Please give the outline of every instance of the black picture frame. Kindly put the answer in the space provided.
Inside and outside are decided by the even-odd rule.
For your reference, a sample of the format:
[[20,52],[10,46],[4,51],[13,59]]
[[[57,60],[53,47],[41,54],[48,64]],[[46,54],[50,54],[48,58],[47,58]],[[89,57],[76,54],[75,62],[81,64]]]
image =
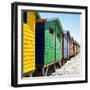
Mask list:
[[[32,86],[36,86],[49,85],[53,85],[64,84],[68,84],[83,83],[87,83],[88,81],[88,50],[87,52],[88,48],[88,7],[86,6],[81,6],[67,5],[51,4],[37,3],[39,4],[35,3],[29,3],[19,2],[15,2],[11,4],[11,86],[16,87]],[[47,7],[60,8],[58,7],[62,8],[75,9],[80,9],[85,10],[85,80],[79,80],[71,81],[55,82],[40,83],[24,84],[18,84],[18,51],[17,46],[18,48],[18,43],[17,38],[18,40],[18,33],[17,31],[18,27],[18,23],[17,25],[18,21],[18,11],[17,13],[18,9],[18,6],[22,6],[20,5],[27,6],[38,6],[36,7],[40,6]]]

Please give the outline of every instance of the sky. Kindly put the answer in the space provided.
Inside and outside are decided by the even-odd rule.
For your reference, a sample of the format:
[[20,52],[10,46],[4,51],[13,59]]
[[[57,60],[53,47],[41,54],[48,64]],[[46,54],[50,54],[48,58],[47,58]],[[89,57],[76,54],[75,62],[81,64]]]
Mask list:
[[80,14],[76,14],[64,13],[49,13],[43,12],[39,12],[39,13],[41,17],[42,18],[46,19],[59,18],[60,21],[62,25],[64,31],[70,31],[70,35],[78,42],[80,43]]

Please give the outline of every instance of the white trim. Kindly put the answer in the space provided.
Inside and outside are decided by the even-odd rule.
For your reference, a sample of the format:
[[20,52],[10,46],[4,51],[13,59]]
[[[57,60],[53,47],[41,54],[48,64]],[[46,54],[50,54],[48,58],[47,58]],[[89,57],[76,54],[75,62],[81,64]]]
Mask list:
[[[56,82],[69,81],[74,81],[81,80],[85,80],[85,11],[82,9],[77,9],[63,8],[59,8],[45,7],[41,7],[37,6],[39,7],[33,6],[25,6],[21,5],[23,6],[18,6],[18,84],[23,84],[38,83],[52,82]],[[81,16],[80,28],[81,36],[81,52],[82,58],[81,56],[82,60],[81,64],[82,66],[81,71],[81,75],[77,77],[73,76],[74,77],[54,77],[56,78],[50,77],[32,77],[25,79],[26,78],[21,79],[21,10],[40,10],[45,11],[43,10],[48,11],[60,11],[64,12],[62,11],[67,12],[75,12],[82,13]]]

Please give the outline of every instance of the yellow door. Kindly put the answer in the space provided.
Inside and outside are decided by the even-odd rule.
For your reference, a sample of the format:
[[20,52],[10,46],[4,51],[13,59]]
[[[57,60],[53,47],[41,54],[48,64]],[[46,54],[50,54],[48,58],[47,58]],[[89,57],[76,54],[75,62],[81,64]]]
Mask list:
[[31,72],[35,70],[35,29],[36,17],[35,12],[27,12],[27,23],[24,23],[23,26],[23,72],[24,74],[27,73]]

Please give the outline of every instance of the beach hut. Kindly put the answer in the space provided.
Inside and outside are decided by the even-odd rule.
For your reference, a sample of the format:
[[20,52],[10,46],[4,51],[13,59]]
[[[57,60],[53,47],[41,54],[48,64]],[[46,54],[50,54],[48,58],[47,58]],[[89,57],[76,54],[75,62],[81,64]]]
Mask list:
[[70,37],[70,49],[69,47],[70,51],[70,57],[73,57],[74,55],[74,41],[73,37]]
[[[48,55],[49,51],[47,48],[47,53],[45,53],[45,37],[46,39],[45,34],[45,24],[46,20],[42,20],[44,19],[40,20],[37,20],[36,23],[36,36],[35,34],[36,38],[35,36],[36,46],[36,65],[38,65],[38,67],[44,67],[44,65],[48,64],[48,59],[45,60],[45,54]],[[49,43],[48,41],[47,43]]]
[[37,20],[36,27],[36,63],[38,66],[45,67],[54,63],[55,63],[55,28],[52,27],[55,27],[54,24],[49,24],[51,23],[47,21],[47,22],[44,20],[40,20],[42,21]]
[[75,39],[74,44],[74,55],[78,54],[77,53],[77,41]]
[[61,26],[61,24],[59,20],[60,19],[58,19],[54,18],[56,19],[42,20],[37,20],[36,27],[36,64],[39,66],[44,67],[49,66],[57,62],[61,63],[62,55],[62,34],[63,30]]
[[56,39],[55,37],[56,41],[56,46],[55,44],[56,48],[56,62],[60,62],[58,63],[62,64],[62,52],[63,54],[62,49],[62,38],[63,30],[62,26],[60,22],[61,21],[57,19],[57,23],[58,22],[56,26]]
[[36,67],[35,66],[35,33],[36,19],[39,19],[37,18],[41,19],[40,18],[39,14],[37,12],[31,11],[23,11],[22,14],[22,76],[30,76],[34,71]]
[[47,22],[47,26],[46,24],[47,28],[54,30],[55,34],[55,48],[54,46],[55,50],[55,62],[57,62],[61,64],[62,58],[62,37],[63,29],[59,19],[57,18],[52,18],[54,19],[49,19]]
[[80,46],[78,42],[78,53],[80,53]]
[[80,47],[79,43],[77,43],[76,52],[77,54],[80,53]]
[[69,31],[64,31],[64,59],[69,59],[70,53],[70,49],[69,51],[70,45],[70,35]]

